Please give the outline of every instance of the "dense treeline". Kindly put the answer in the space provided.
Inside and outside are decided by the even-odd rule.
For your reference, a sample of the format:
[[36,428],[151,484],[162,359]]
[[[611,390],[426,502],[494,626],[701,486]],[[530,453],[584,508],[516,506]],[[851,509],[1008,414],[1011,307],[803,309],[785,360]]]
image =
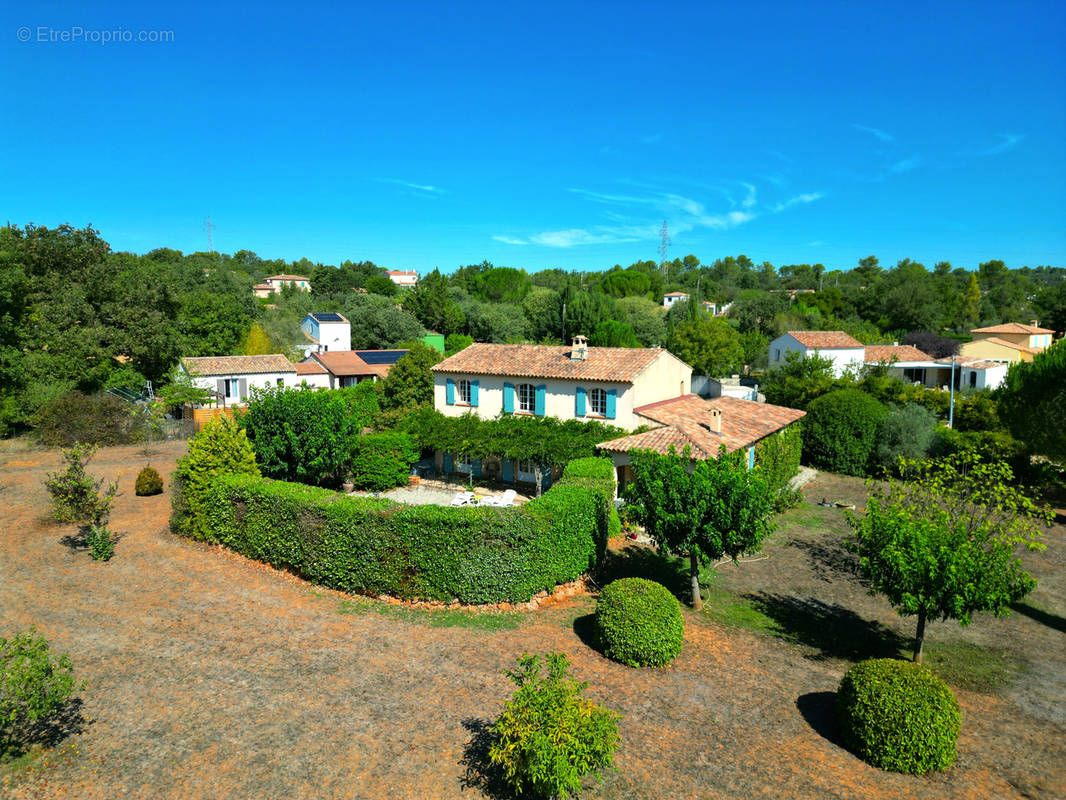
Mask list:
[[[0,431],[25,423],[47,401],[74,391],[93,393],[112,386],[141,387],[145,380],[163,381],[180,356],[287,352],[300,340],[299,323],[309,310],[339,311],[352,322],[352,344],[355,349],[398,346],[430,330],[480,341],[561,343],[584,333],[595,346],[666,346],[703,373],[718,374],[764,365],[768,340],[788,329],[843,329],[867,343],[911,340],[931,348],[930,333],[960,335],[977,325],[1037,319],[1047,327],[1066,331],[1066,268],[1050,267],[1010,269],[997,259],[964,270],[941,261],[931,269],[908,258],[887,269],[871,255],[850,269],[830,270],[820,264],[775,265],[732,255],[704,265],[694,254],[662,265],[647,260],[597,273],[549,269],[532,273],[485,262],[424,276],[416,289],[399,289],[373,263],[347,261],[338,266],[262,259],[252,252],[186,254],[165,247],[140,255],[113,251],[95,229],[28,225],[0,228]],[[266,301],[254,299],[251,286],[278,272],[309,276],[313,293],[288,289]],[[687,291],[693,300],[664,310],[661,296],[670,291]],[[732,303],[726,316],[712,318],[702,310],[702,302]]]

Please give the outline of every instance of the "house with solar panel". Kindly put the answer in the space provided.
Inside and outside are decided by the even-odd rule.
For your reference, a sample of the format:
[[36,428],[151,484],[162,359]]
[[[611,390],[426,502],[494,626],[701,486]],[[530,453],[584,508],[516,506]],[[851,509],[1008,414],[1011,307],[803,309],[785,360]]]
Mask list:
[[307,314],[301,324],[301,328],[307,341],[300,345],[306,356],[313,352],[346,351],[351,350],[350,322],[340,314],[333,312],[312,312]]
[[384,379],[393,365],[409,351],[405,349],[391,350],[357,350],[312,352],[302,363],[295,365],[302,375],[310,376],[323,382],[312,384],[332,389],[354,386],[363,381],[370,380],[374,381]]

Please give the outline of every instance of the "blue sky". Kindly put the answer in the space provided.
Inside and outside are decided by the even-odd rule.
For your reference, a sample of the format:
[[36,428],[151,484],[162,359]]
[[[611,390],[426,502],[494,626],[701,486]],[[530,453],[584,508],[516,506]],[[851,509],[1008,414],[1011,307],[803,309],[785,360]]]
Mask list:
[[[705,261],[738,252],[777,264],[816,262],[845,269],[870,252],[889,264],[903,257],[967,267],[998,257],[1011,265],[1066,264],[1066,2],[949,2],[943,3],[874,2],[359,4],[343,9],[315,3],[34,4],[1,12],[0,68],[7,85],[0,122],[0,216],[15,223],[96,225],[116,250],[206,249],[205,218],[213,219],[216,250],[252,249],[264,257],[371,260],[384,266],[446,270],[487,259],[499,265],[591,269],[656,257],[660,225],[668,220],[672,257],[694,253]],[[75,28],[137,36],[140,31],[172,31],[173,41],[154,43],[55,40]]]

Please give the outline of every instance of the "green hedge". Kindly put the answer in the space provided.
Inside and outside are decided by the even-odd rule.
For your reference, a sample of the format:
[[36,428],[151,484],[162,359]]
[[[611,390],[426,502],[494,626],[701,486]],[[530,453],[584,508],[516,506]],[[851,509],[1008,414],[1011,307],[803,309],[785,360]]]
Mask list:
[[614,581],[603,588],[596,606],[595,619],[598,642],[606,656],[630,666],[662,666],[671,662],[682,650],[684,623],[679,601],[661,584],[641,578],[622,578]]
[[872,659],[855,665],[844,675],[837,695],[836,708],[844,741],[861,758],[882,769],[906,773],[920,774],[948,767],[956,758],[956,743],[961,721],[960,709],[951,691],[941,679],[918,664],[892,659]]
[[799,471],[802,452],[802,423],[797,422],[778,432],[763,439],[756,444],[755,455],[756,468],[762,474],[775,498],[775,508],[780,510],[796,504],[803,496],[795,497],[797,493],[788,491],[788,484]]
[[600,498],[607,514],[607,525],[608,537],[621,536],[621,522],[615,502],[615,474],[612,460],[600,457],[588,457],[573,460],[567,464],[557,485],[566,486],[581,486],[595,491]]
[[881,425],[888,412],[886,407],[870,395],[857,389],[843,389],[823,395],[809,404],[803,426],[803,460],[815,468],[832,472],[861,476],[867,474]]
[[519,507],[501,509],[403,505],[387,500],[349,497],[318,488],[243,475],[218,478],[209,495],[204,526],[211,538],[245,555],[293,571],[314,583],[349,592],[392,595],[403,598],[480,603],[527,601],[538,592],[575,579],[596,565],[604,552],[608,517],[604,499],[610,490],[603,486],[592,488],[562,481],[539,498]]
[[407,483],[411,465],[418,460],[419,454],[414,445],[412,437],[407,434],[399,432],[383,432],[371,434],[364,434],[353,441],[350,465],[352,481],[357,488],[384,491]]

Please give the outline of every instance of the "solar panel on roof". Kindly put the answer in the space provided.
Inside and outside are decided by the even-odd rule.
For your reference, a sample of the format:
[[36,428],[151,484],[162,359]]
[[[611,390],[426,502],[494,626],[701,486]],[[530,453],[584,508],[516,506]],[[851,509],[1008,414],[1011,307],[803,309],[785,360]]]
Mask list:
[[354,351],[362,360],[368,364],[394,364],[402,357],[407,354],[408,350],[377,351],[371,350],[369,351]]
[[340,322],[344,320],[339,314],[332,312],[323,312],[319,313],[313,313],[311,316],[319,322]]

